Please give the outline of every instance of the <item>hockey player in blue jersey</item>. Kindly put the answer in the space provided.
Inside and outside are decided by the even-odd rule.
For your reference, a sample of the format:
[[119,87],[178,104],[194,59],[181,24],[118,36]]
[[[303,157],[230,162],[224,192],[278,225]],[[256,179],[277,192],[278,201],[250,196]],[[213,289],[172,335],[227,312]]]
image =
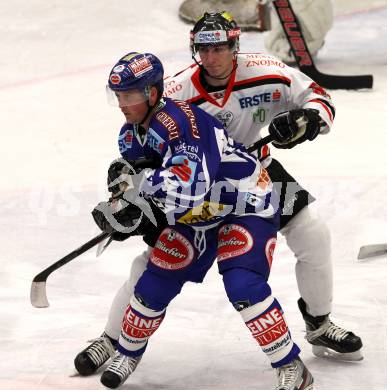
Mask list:
[[[230,139],[220,122],[199,108],[184,102],[163,98],[163,66],[153,54],[128,53],[114,66],[109,76],[108,95],[120,108],[127,121],[120,133],[120,150],[122,157],[108,172],[117,171],[110,178],[111,201],[102,203],[95,208],[93,215],[97,223],[102,229],[125,235],[141,234],[152,225],[147,212],[142,212],[141,201],[146,202],[150,208],[161,210],[167,217],[169,226],[163,230],[150,254],[146,270],[139,279],[124,316],[116,354],[102,375],[101,382],[110,389],[120,386],[136,368],[147,346],[148,340],[162,323],[169,302],[180,293],[185,281],[201,282],[216,258],[228,297],[277,372],[294,361],[296,369],[291,372],[294,389],[313,389],[313,378],[300,359],[298,346],[293,342],[280,305],[271,292],[268,281],[278,225],[278,199],[265,169],[243,147]],[[137,161],[142,158],[151,159],[157,168],[146,168],[140,172],[125,173],[126,162]]]
[[[231,16],[227,12],[205,13],[190,32],[190,46],[195,63],[164,82],[164,95],[176,99],[183,100],[198,106],[221,121],[233,139],[248,146],[262,137],[262,132],[267,124],[274,139],[273,146],[284,148],[295,148],[293,153],[303,153],[296,147],[299,143],[320,138],[319,134],[328,134],[336,113],[333,103],[328,93],[300,71],[287,66],[275,58],[263,53],[239,53],[239,38],[240,30]],[[270,148],[266,145],[258,151],[258,158],[273,180],[281,187],[281,204],[280,231],[296,260],[295,272],[300,296],[298,304],[306,325],[306,337],[315,355],[342,360],[362,360],[362,341],[359,336],[333,322],[330,317],[333,298],[333,271],[328,224],[309,205],[314,199],[270,152]],[[103,334],[75,357],[77,370],[87,376],[93,373],[110,358],[109,351],[119,336],[122,317],[135,284],[146,267],[150,252],[159,234],[158,229],[144,229],[144,241],[149,244],[148,249],[134,258],[129,278],[118,290],[113,300]],[[293,117],[300,111],[310,114],[310,120],[304,133],[293,124]],[[121,149],[132,143],[133,135],[130,131],[119,139]],[[203,206],[203,216],[212,208],[207,204]],[[283,381],[287,382],[288,375],[282,375]]]

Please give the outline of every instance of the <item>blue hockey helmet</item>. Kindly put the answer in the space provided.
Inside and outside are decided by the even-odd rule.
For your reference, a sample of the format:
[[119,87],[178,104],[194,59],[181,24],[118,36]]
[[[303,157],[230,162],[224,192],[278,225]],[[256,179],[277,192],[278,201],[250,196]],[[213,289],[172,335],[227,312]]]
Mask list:
[[141,91],[147,101],[149,97],[149,92],[151,87],[154,86],[157,88],[160,98],[164,89],[163,82],[164,70],[161,61],[154,55],[150,53],[145,53],[131,52],[122,57],[114,66],[110,73],[107,87],[108,99],[111,104],[112,102],[111,97],[114,101],[114,92],[121,92],[135,90]]

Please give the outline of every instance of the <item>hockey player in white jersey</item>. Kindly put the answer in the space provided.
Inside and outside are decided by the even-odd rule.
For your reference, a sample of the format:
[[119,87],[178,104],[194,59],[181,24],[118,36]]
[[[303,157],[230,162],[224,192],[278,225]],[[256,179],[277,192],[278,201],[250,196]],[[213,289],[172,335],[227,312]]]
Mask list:
[[[297,70],[287,66],[273,57],[258,53],[238,54],[239,29],[228,13],[204,14],[191,31],[191,48],[196,61],[198,53],[201,60],[166,81],[165,96],[185,100],[198,106],[216,117],[223,123],[231,137],[247,146],[261,138],[260,130],[269,123],[269,131],[274,139],[273,144],[280,148],[291,148],[302,142],[316,138],[321,133],[328,133],[336,112],[328,94],[309,78]],[[300,310],[306,323],[307,339],[313,346],[313,352],[319,356],[333,356],[349,360],[361,360],[361,339],[353,333],[334,324],[329,317],[332,304],[332,268],[329,231],[324,222],[310,211],[307,205],[315,199],[295,181],[279,162],[271,157],[267,146],[258,151],[258,158],[269,173],[273,181],[279,183],[282,189],[281,198],[283,210],[281,217],[281,232],[297,258],[296,269],[297,281],[301,297],[298,302]],[[94,343],[79,354],[76,359],[77,364],[87,368],[85,374],[91,373],[109,359],[109,348],[119,336],[122,318],[134,285],[144,270],[149,253],[145,252],[134,260],[130,278],[118,292],[113,302],[104,334]],[[294,121],[301,111],[309,120],[307,126],[299,129]]]
[[[274,137],[273,145],[279,148],[291,148],[307,140],[311,141],[321,134],[329,133],[335,114],[335,109],[330,97],[326,91],[298,70],[287,66],[275,58],[261,53],[238,54],[239,29],[230,15],[226,13],[205,14],[195,25],[190,36],[192,53],[195,63],[175,76],[166,80],[166,96],[184,100],[197,105],[222,121],[231,137],[247,146],[261,138],[260,130],[268,124],[270,134]],[[313,352],[319,356],[332,356],[349,360],[358,360],[362,358],[360,351],[362,344],[360,337],[332,323],[329,318],[332,307],[332,267],[329,231],[324,221],[309,210],[308,204],[314,201],[313,197],[299,185],[277,160],[270,157],[269,147],[263,147],[258,154],[258,158],[268,171],[273,181],[282,184],[282,201],[281,232],[285,237],[288,245],[296,257],[296,276],[301,297],[297,303],[306,323],[307,339],[313,346]],[[311,120],[304,133],[298,132],[294,122],[294,117],[301,108],[306,116],[313,115],[315,109],[318,113],[320,122],[318,127],[312,128],[315,121]],[[196,59],[198,53],[201,63]]]

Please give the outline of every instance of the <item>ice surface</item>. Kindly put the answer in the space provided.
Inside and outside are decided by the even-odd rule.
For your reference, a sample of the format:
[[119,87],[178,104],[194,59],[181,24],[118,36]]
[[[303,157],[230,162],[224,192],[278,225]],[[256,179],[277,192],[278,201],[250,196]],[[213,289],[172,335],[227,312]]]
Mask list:
[[[82,2],[74,0],[16,1],[0,3],[0,108],[1,148],[0,219],[1,254],[0,267],[0,388],[6,390],[88,390],[101,388],[98,375],[87,378],[75,377],[72,360],[88,339],[98,336],[102,331],[112,297],[129,272],[131,258],[143,248],[141,239],[133,239],[121,244],[113,243],[98,260],[92,250],[52,274],[47,281],[47,293],[51,306],[46,309],[34,309],[29,302],[30,285],[34,275],[97,234],[89,213],[98,200],[103,199],[106,167],[117,155],[116,136],[123,119],[118,111],[106,104],[104,88],[109,70],[120,56],[131,50],[155,52],[162,59],[168,75],[190,63],[188,44],[189,26],[178,20],[177,9],[181,0],[135,2],[122,0]],[[387,388],[387,255],[361,262],[356,259],[360,245],[387,242],[387,108],[387,8],[338,17],[316,62],[321,71],[332,74],[374,74],[376,87],[371,91],[331,91],[338,112],[332,133],[291,151],[273,151],[296,178],[318,198],[316,206],[331,228],[335,274],[335,297],[332,318],[363,337],[365,360],[358,365],[315,358],[304,338],[304,325],[296,305],[298,295],[294,273],[294,260],[283,239],[279,240],[271,277],[271,286],[284,308],[295,340],[302,348],[302,356],[316,378],[316,389],[383,390]],[[171,305],[164,323],[152,340],[141,364],[123,389],[247,390],[270,389],[274,387],[274,376],[264,356],[225,297],[221,280],[214,266],[202,286],[189,284]],[[263,36],[256,33],[243,33],[242,51],[263,51]]]

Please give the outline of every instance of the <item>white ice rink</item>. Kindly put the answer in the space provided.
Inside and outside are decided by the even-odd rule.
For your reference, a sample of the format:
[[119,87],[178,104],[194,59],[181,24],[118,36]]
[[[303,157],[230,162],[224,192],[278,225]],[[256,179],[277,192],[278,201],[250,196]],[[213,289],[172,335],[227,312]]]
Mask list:
[[[106,104],[105,85],[111,66],[125,53],[133,50],[153,52],[162,58],[168,75],[190,63],[188,44],[190,26],[180,21],[176,15],[180,0],[105,1],[49,0],[1,0],[0,5],[0,125],[1,132],[0,180],[0,390],[100,390],[99,375],[83,378],[75,375],[72,360],[89,339],[96,337],[102,332],[113,295],[129,273],[131,258],[145,246],[136,238],[112,245],[98,260],[92,250],[49,276],[47,288],[50,308],[35,309],[29,303],[29,289],[34,275],[98,233],[89,213],[96,203],[105,197],[104,186],[107,166],[118,154],[116,140],[123,118],[119,111]],[[314,375],[317,390],[386,390],[387,384],[387,255],[361,262],[356,259],[360,245],[387,241],[387,6],[338,16],[316,61],[320,71],[332,74],[374,74],[373,91],[330,91],[338,111],[332,133],[290,151],[271,150],[296,178],[318,198],[316,206],[331,228],[335,277],[335,294],[332,319],[360,335],[363,339],[365,359],[359,363],[334,362],[314,357],[304,337],[304,324],[296,304],[298,296],[294,272],[294,259],[281,236],[278,244],[270,281],[275,295],[283,306],[295,340],[302,349],[302,357]],[[261,390],[274,388],[275,377],[264,355],[225,296],[221,279],[214,266],[202,285],[189,284],[170,306],[164,323],[154,336],[138,369],[122,388],[128,390]],[[262,34],[250,32],[242,34],[241,51],[264,51]]]

